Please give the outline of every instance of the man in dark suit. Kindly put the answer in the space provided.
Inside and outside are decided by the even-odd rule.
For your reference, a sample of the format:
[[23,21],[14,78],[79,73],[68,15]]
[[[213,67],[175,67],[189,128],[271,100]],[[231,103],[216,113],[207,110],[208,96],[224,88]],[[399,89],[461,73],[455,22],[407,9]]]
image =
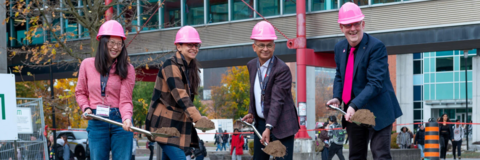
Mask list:
[[[341,31],[345,34],[346,40],[339,41],[335,46],[336,75],[334,80],[333,99],[328,101],[326,105],[332,105],[337,107],[343,102],[345,111],[347,112],[342,121],[347,130],[349,138],[349,145],[354,147],[349,147],[349,159],[367,159],[367,153],[369,140],[372,153],[374,159],[392,159],[390,152],[390,144],[392,124],[402,113],[395,95],[389,75],[388,64],[388,57],[385,45],[377,39],[363,32],[365,27],[364,16],[358,6],[349,2],[343,5],[339,11],[339,17],[338,21]],[[358,109],[367,109],[374,113],[375,117],[375,127],[364,126],[351,123],[351,118]]]
[[255,135],[254,140],[254,160],[264,160],[269,159],[269,155],[265,154],[261,149],[265,147],[262,142],[269,142],[275,140],[279,140],[282,144],[286,146],[287,152],[285,157],[275,159],[289,160],[293,159],[294,136],[299,129],[298,117],[295,105],[293,100],[291,91],[292,77],[289,67],[281,60],[277,57],[273,55],[275,47],[274,41],[276,38],[275,31],[272,25],[264,20],[255,25],[253,29],[251,39],[255,40],[252,46],[258,57],[250,61],[247,65],[250,77],[250,103],[249,112],[242,120],[252,123],[255,119],[255,127],[262,134],[262,138]]

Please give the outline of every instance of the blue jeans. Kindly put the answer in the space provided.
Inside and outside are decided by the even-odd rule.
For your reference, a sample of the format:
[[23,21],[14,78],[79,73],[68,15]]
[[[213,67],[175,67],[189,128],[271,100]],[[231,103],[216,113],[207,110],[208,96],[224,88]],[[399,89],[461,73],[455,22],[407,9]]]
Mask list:
[[[90,155],[92,160],[102,160],[109,159],[110,151],[112,151],[112,158],[116,160],[130,160],[132,154],[133,138],[133,132],[124,131],[122,127],[110,124],[102,121],[96,120],[89,120],[87,129],[89,141]],[[122,123],[121,115],[118,108],[110,108],[109,119]],[[97,110],[93,109],[92,111],[94,115]]]
[[421,152],[420,151],[421,155],[421,158],[424,158],[424,154],[423,149],[424,151],[424,146],[420,144],[417,144],[417,145]]
[[204,160],[204,156],[202,155],[200,155],[196,157],[195,160]]
[[171,145],[164,144],[158,143],[162,149],[163,154],[162,157],[163,160],[186,160],[186,156],[183,150],[178,147]]
[[221,147],[220,143],[217,143],[217,147],[216,151],[218,151],[220,148],[220,151],[222,151],[222,147]]
[[226,152],[227,148],[226,150],[226,144],[228,143],[224,142],[222,145],[221,150],[223,148]]

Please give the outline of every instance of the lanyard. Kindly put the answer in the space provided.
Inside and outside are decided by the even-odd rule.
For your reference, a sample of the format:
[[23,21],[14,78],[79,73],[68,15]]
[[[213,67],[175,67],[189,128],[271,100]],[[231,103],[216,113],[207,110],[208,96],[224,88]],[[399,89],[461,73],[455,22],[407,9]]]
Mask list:
[[107,71],[106,76],[101,75],[100,79],[101,81],[101,95],[104,99],[105,96],[106,88],[109,76],[109,74],[111,67],[108,69],[108,73]]
[[273,68],[273,64],[275,57],[272,57],[268,65],[267,73],[266,71],[264,82],[262,79],[261,71],[260,67],[260,63],[258,59],[257,64],[257,71],[259,82],[260,87],[262,91],[262,96],[261,100],[262,104],[262,112],[263,110],[263,106],[265,91],[267,85],[271,70]]

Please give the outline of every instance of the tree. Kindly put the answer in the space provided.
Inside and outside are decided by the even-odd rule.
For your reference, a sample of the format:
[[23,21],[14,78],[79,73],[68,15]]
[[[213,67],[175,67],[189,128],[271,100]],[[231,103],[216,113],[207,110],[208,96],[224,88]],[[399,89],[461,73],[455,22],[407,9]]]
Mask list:
[[133,93],[132,102],[133,100],[133,114],[132,118],[134,122],[134,126],[139,126],[139,127],[143,125],[146,119],[146,116],[148,112],[149,106],[151,99],[154,90],[155,84],[154,82],[149,82],[137,81],[134,88]]
[[217,86],[212,88],[212,93],[213,107],[215,115],[220,117],[214,117],[217,118],[230,118],[237,119],[242,117],[248,113],[248,109],[250,104],[250,95],[249,91],[250,87],[249,75],[248,70],[246,66],[240,66],[238,67],[232,67],[228,69],[227,74],[223,74],[221,82],[222,86]]

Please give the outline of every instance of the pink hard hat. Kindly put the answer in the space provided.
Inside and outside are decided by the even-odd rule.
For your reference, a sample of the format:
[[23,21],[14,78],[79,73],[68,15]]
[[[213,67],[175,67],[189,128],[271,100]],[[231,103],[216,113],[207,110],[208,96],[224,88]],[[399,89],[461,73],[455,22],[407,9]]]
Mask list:
[[174,44],[181,43],[202,43],[202,41],[201,41],[198,33],[196,29],[190,26],[184,26],[177,32],[176,37]]
[[115,20],[109,20],[102,24],[97,35],[96,39],[99,40],[100,37],[103,36],[115,36],[122,37],[123,41],[124,40],[126,39],[123,28],[121,24]]
[[356,4],[350,2],[346,2],[348,3],[343,4],[341,8],[339,10],[338,23],[343,24],[350,24],[356,22],[362,21],[363,20],[365,16],[363,14],[361,10]]
[[276,40],[277,38],[274,27],[268,22],[266,21],[260,21],[262,22],[258,22],[254,27],[252,31],[252,34],[250,38],[253,40]]

